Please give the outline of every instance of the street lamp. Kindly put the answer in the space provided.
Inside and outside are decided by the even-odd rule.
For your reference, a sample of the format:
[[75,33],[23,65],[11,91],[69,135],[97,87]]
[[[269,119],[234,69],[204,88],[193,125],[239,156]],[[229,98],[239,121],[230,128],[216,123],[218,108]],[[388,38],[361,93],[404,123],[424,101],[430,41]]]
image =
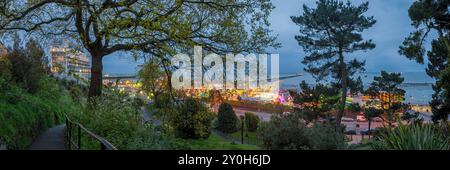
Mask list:
[[242,115],[240,116],[241,122],[241,144],[244,144],[244,121],[245,117]]

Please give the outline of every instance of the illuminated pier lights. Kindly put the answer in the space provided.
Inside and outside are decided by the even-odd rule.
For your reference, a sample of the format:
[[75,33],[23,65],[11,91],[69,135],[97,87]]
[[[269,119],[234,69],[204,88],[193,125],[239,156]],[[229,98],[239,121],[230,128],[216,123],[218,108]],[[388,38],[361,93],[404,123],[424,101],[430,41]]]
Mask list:
[[[193,58],[186,54],[178,54],[173,57],[171,61],[172,65],[177,68],[172,74],[171,80],[173,88],[180,90],[195,89],[200,92],[211,90],[227,91],[240,90],[246,91],[255,90],[261,91],[260,96],[266,98],[270,96],[274,97],[278,97],[279,89],[279,54],[270,54],[270,67],[268,67],[268,54],[249,54],[245,56],[242,54],[226,54],[224,62],[223,59],[220,55],[213,53],[208,54],[203,58],[203,48],[195,45]],[[268,68],[270,68],[270,79],[268,76]]]

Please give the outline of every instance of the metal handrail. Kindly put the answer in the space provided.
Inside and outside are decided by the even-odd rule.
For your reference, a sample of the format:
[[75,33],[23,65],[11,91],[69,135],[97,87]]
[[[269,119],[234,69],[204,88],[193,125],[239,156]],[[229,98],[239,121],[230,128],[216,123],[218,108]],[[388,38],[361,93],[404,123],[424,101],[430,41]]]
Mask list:
[[[68,143],[68,150],[70,150],[72,149],[72,145],[78,150],[82,149],[81,148],[81,134],[82,130],[88,134],[88,135],[96,140],[100,143],[100,149],[103,150],[118,150],[118,149],[105,139],[92,132],[86,128],[81,124],[77,122],[73,122],[73,121],[69,119],[67,115],[65,115],[66,119],[66,135]],[[76,125],[77,129],[77,143],[73,142],[71,138],[72,136],[72,124]]]

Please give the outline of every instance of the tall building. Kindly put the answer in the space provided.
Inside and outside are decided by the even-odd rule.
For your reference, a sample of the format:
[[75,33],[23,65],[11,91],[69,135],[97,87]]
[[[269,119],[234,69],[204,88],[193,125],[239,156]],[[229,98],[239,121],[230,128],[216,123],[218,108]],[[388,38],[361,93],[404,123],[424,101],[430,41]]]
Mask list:
[[75,51],[69,48],[65,47],[52,47],[50,52],[51,58],[51,65],[52,63],[51,71],[54,73],[63,74],[67,75],[72,76],[76,75],[87,79],[88,78],[90,77],[90,65],[89,60],[84,53],[77,51]]

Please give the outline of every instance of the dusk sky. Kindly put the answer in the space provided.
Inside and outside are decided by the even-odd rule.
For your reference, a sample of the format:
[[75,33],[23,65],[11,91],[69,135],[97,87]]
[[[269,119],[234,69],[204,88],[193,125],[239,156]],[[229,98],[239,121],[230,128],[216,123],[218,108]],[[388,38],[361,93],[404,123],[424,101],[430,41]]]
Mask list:
[[[421,65],[398,54],[398,49],[404,38],[408,36],[413,29],[411,22],[408,16],[408,9],[414,0],[369,0],[369,11],[365,14],[369,16],[374,16],[377,22],[373,27],[364,32],[363,37],[366,39],[372,39],[377,46],[374,50],[363,53],[352,54],[351,56],[366,60],[366,70],[369,72],[377,72],[384,70],[395,72],[424,72],[425,65]],[[303,72],[303,66],[301,62],[305,54],[294,38],[299,32],[299,28],[291,21],[290,16],[297,16],[303,13],[302,5],[306,4],[311,7],[315,6],[315,0],[272,0],[275,8],[270,17],[271,25],[274,34],[278,34],[278,41],[282,44],[282,48],[271,50],[267,52],[280,54],[280,73],[294,73]],[[111,56],[104,58],[105,73],[132,73],[136,71],[137,63],[122,53],[118,53]],[[364,0],[353,0],[352,4],[360,4]]]

